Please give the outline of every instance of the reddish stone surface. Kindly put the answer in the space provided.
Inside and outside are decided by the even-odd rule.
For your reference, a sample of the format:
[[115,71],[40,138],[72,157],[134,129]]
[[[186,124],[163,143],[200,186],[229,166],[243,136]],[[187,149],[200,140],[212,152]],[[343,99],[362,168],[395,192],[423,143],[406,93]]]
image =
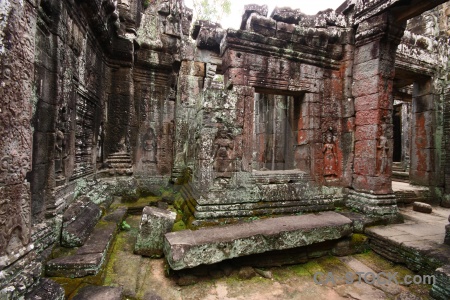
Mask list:
[[373,159],[367,158],[355,158],[354,161],[354,173],[360,175],[366,175],[375,176],[377,172],[377,161]]
[[370,140],[377,138],[379,131],[379,125],[375,124],[373,125],[366,125],[356,126],[355,137],[355,141]]
[[362,158],[370,158],[374,159],[376,157],[377,145],[377,141],[372,139],[373,140],[368,140],[356,141],[355,144],[355,157]]

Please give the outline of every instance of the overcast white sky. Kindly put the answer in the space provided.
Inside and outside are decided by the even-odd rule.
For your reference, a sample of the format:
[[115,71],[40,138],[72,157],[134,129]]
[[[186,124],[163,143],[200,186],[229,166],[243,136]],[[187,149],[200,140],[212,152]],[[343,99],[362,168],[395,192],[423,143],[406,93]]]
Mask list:
[[[269,9],[269,17],[275,6],[282,7],[287,6],[293,8],[299,8],[303,13],[311,15],[315,15],[319,11],[324,10],[328,8],[336,9],[346,0],[270,0],[231,0],[231,14],[228,16],[224,16],[222,22],[222,28],[233,28],[237,29],[239,28],[244,7],[244,5],[249,4],[267,4]],[[192,8],[192,0],[185,0],[186,6]]]

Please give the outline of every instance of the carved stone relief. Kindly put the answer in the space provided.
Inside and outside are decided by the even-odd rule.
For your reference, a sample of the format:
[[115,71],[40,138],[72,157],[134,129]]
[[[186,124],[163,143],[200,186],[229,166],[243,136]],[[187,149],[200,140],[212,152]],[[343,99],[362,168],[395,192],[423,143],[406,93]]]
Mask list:
[[333,129],[330,127],[325,135],[325,139],[322,151],[324,155],[324,168],[323,173],[324,177],[333,178],[338,177],[337,171],[338,161],[336,153],[336,145],[335,141],[336,137],[333,134]]

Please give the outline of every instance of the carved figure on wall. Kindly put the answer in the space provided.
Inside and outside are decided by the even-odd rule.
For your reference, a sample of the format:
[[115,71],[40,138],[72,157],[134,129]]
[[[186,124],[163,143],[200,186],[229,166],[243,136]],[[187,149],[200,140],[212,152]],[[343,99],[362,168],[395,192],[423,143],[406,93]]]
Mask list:
[[97,140],[97,162],[104,162],[103,151],[104,135],[105,137],[104,130],[104,124],[105,123],[101,122],[99,128],[99,130]]
[[148,128],[147,133],[144,135],[143,140],[143,146],[144,150],[148,152],[148,161],[152,162],[156,162],[156,151],[157,145],[156,136],[154,132],[153,128]]
[[379,149],[380,153],[380,165],[378,173],[378,175],[383,174],[387,171],[386,170],[388,163],[388,156],[387,154],[389,150],[389,148],[387,144],[388,140],[387,139],[384,135],[381,135],[380,138],[379,145],[376,147]]
[[337,177],[337,159],[334,138],[332,128],[329,128],[328,132],[326,134],[325,138],[325,142],[323,146],[322,151],[324,154],[324,177]]
[[214,170],[217,172],[229,172],[233,171],[232,165],[231,156],[233,149],[233,140],[229,132],[224,128],[219,128],[214,143]]
[[63,176],[62,175],[62,165],[64,146],[64,134],[61,130],[57,129],[56,128],[55,137],[55,174],[59,177]]

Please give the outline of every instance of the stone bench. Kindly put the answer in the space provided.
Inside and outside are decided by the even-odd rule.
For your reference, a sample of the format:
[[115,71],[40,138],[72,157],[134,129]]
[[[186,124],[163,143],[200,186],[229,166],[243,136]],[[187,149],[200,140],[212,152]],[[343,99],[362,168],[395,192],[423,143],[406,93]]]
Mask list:
[[330,240],[338,239],[352,233],[352,221],[346,217],[334,212],[321,212],[321,213],[273,218],[258,220],[252,222],[218,227],[205,228],[194,231],[189,230],[167,233],[164,242],[164,253],[171,268],[175,270],[194,267],[203,264],[213,264],[227,259],[270,251],[294,248]]

